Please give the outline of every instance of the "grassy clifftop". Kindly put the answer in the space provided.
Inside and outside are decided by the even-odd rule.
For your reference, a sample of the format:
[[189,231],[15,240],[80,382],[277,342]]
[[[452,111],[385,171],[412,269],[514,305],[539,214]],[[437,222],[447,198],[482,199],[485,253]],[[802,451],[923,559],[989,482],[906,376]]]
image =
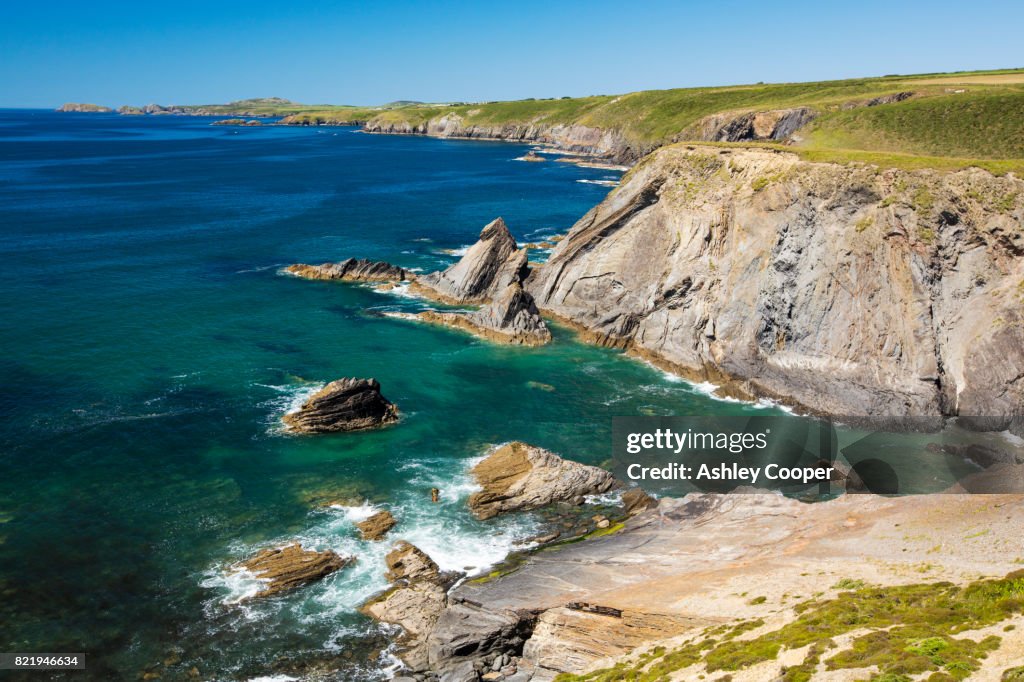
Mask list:
[[661,90],[591,97],[441,105],[410,105],[387,108],[329,107],[306,111],[289,116],[288,123],[343,123],[406,124],[414,128],[444,116],[457,116],[464,126],[484,127],[523,123],[541,126],[578,125],[614,131],[634,145],[650,148],[669,142],[706,139],[707,121],[715,117],[726,119],[753,112],[808,108],[816,118],[786,142],[812,160],[860,160],[904,167],[960,167],[977,164],[999,173],[1024,167],[1024,70],[885,77],[818,82]]
[[512,125],[556,126],[573,125],[610,131],[638,149],[649,149],[671,142],[721,139],[709,135],[709,127],[751,113],[807,108],[815,118],[782,141],[810,159],[843,161],[860,160],[905,167],[960,167],[978,164],[996,172],[1024,169],[1024,69],[1015,70],[898,76],[803,83],[767,84],[643,91],[619,95],[478,103],[428,104],[398,102],[382,107],[306,106],[279,99],[200,107],[207,112],[235,113],[240,109],[287,117],[284,122],[299,124],[365,124],[422,127],[443,117],[456,117],[463,127],[485,128]]

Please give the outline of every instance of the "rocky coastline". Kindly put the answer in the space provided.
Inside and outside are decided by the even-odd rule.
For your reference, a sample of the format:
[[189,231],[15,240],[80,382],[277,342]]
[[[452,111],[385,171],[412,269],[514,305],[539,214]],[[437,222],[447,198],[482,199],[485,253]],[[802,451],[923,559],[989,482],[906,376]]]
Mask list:
[[[549,318],[566,322],[590,342],[625,350],[682,376],[719,385],[720,393],[747,399],[768,397],[816,414],[959,417],[980,427],[1022,433],[1024,330],[1019,311],[1024,269],[1023,182],[977,170],[943,173],[804,162],[788,152],[681,144],[661,148],[636,165],[606,199],[577,222],[542,266],[532,266],[501,218],[485,226],[478,241],[452,267],[412,279],[411,290],[444,304],[480,306],[476,311],[425,311],[412,317],[491,337],[529,338]],[[363,605],[364,614],[402,628],[398,653],[406,668],[396,680],[541,682],[590,670],[664,665],[692,680],[724,670],[750,670],[743,679],[782,679],[795,665],[818,671],[822,654],[780,644],[771,656],[747,658],[723,668],[709,652],[724,656],[746,638],[766,637],[802,617],[797,602],[826,610],[853,585],[862,599],[877,599],[870,585],[899,589],[921,579],[920,556],[929,555],[925,588],[1014,579],[1013,552],[994,554],[962,540],[979,522],[1002,543],[1014,543],[1021,518],[1019,497],[955,495],[892,499],[856,494],[814,505],[765,494],[699,495],[657,499],[633,488],[623,493],[618,515],[594,515],[583,535],[546,534],[533,551],[489,575],[468,580],[442,572],[431,558],[408,542],[399,542],[386,559],[390,589]],[[588,496],[621,486],[606,472],[520,442],[494,449],[472,472],[481,489],[468,499],[469,510],[482,522],[501,514],[553,508],[579,509]],[[375,280],[345,273],[375,270],[363,260],[292,269],[308,279]],[[1024,636],[1008,634],[990,659],[970,663],[992,670],[1024,652]],[[760,134],[773,134],[807,113],[792,112],[744,122]],[[823,646],[844,650],[873,632],[863,627]],[[1011,625],[1022,617],[1013,608],[994,622]],[[391,281],[407,277],[386,268]]]
[[526,284],[542,313],[571,323],[594,343],[626,349],[690,379],[715,383],[743,398],[769,397],[811,412],[835,415],[933,415],[988,418],[982,426],[1021,433],[1024,395],[1017,379],[1024,370],[1024,335],[1016,293],[1024,276],[1024,234],[1021,229],[1023,181],[976,170],[945,173],[803,162],[787,152],[678,145],[658,150],[631,171],[600,205],[586,214],[557,245],[546,264],[532,272]]

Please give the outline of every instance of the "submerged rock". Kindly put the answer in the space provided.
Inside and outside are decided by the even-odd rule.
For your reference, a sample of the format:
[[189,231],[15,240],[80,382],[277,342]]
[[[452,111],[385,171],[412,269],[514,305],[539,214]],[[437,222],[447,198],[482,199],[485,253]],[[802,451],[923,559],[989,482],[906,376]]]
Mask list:
[[513,282],[522,282],[528,271],[526,250],[518,250],[515,241],[503,219],[499,217],[484,227],[478,240],[458,262],[443,271],[431,273],[418,278],[415,284],[416,291],[445,302],[457,304],[486,302]]
[[363,539],[374,541],[381,539],[398,523],[389,511],[385,510],[374,514],[365,520],[355,524],[360,531]]
[[486,519],[505,512],[536,509],[555,502],[571,500],[579,496],[606,492],[617,483],[610,473],[602,469],[563,459],[549,451],[520,442],[513,442],[500,447],[473,468],[472,474],[484,490],[470,495],[469,508],[477,518]]
[[324,263],[319,265],[293,264],[285,268],[286,272],[302,278],[318,280],[333,280],[375,282],[395,282],[411,279],[415,276],[405,269],[386,262],[350,258],[337,263]]
[[285,415],[282,419],[290,429],[297,432],[314,433],[361,430],[380,426],[397,421],[398,413],[397,407],[381,395],[379,382],[374,379],[344,378],[332,382],[309,398],[299,410]]
[[254,597],[267,597],[299,587],[318,580],[349,565],[355,560],[351,557],[343,557],[330,550],[320,552],[304,549],[298,542],[282,547],[262,550],[252,557],[233,566],[234,571],[246,570],[263,580],[267,581],[264,586]]

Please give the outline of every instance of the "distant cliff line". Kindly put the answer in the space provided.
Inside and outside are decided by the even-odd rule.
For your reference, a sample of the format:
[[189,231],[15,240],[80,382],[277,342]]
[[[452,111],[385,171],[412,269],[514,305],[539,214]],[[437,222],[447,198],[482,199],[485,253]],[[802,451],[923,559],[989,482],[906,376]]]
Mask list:
[[642,91],[623,94],[468,103],[462,102],[436,104],[402,101],[371,107],[302,104],[279,98],[248,99],[220,105],[121,106],[123,114],[273,117],[285,125],[358,125],[368,132],[428,135],[451,138],[506,140],[550,144],[565,150],[595,154],[617,163],[633,163],[655,149],[676,142],[715,142],[787,146],[811,161],[863,161],[891,167],[953,170],[976,165],[999,174],[1024,170],[1024,69],[898,76],[803,83],[766,84]]

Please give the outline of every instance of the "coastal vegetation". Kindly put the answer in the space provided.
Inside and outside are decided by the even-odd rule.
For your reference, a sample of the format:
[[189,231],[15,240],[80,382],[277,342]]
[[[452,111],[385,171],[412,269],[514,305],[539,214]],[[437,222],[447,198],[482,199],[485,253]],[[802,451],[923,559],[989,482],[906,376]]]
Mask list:
[[580,126],[614,132],[639,150],[649,150],[670,142],[709,140],[708,129],[715,130],[715,123],[755,112],[806,110],[808,122],[784,138],[763,136],[758,145],[790,149],[812,161],[859,162],[911,169],[931,167],[946,170],[978,165],[999,174],[1024,167],[1024,69],[855,79],[802,83],[766,84],[643,91],[619,95],[477,103],[422,104],[382,107],[312,107],[296,112],[293,105],[276,111],[292,124],[370,124],[377,128],[420,129],[445,117],[456,117],[464,128],[492,128],[502,126]]
[[376,106],[302,104],[278,97],[246,99],[225,104],[121,106],[120,113],[274,117],[290,125],[359,125],[376,132],[400,132],[543,141],[549,130],[568,131],[569,146],[587,146],[571,142],[575,134],[611,135],[615,149],[603,149],[619,161],[635,161],[649,151],[672,142],[693,141],[743,144],[794,151],[809,161],[870,164],[913,170],[924,168],[952,171],[976,165],[999,175],[1024,169],[1024,69],[905,75],[801,83],[757,84],[639,91],[625,94],[480,102],[426,103],[402,100]]
[[820,670],[868,669],[872,681],[907,679],[931,672],[930,680],[964,680],[980,667],[980,662],[999,647],[1001,638],[978,632],[1024,611],[1024,570],[999,579],[980,580],[963,587],[946,582],[915,584],[893,587],[863,586],[824,600],[802,602],[793,609],[794,618],[780,627],[764,626],[763,621],[744,621],[724,631],[721,626],[707,631],[676,648],[657,647],[634,659],[622,661],[614,666],[579,675],[561,674],[556,682],[660,682],[685,669],[702,667],[706,673],[743,670],[777,658],[783,650],[807,649],[801,664],[783,670],[783,681],[798,682],[809,680]]

